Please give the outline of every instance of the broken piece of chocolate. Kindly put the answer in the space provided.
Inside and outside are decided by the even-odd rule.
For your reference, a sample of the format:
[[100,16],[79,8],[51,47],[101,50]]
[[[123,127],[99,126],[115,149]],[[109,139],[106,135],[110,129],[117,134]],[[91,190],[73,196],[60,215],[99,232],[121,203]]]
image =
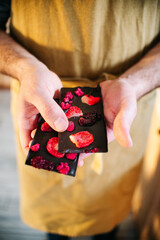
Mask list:
[[79,154],[71,153],[60,153],[58,150],[58,133],[51,128],[44,120],[41,116],[39,121],[37,130],[29,151],[25,164],[40,169],[57,172],[63,174],[73,176],[75,176],[76,172]]
[[100,152],[108,152],[107,142],[106,127],[104,118],[103,107],[101,92],[99,84],[96,88],[85,87],[69,88],[61,88],[60,104],[65,101],[66,96],[72,96],[72,101],[71,106],[67,109],[63,109],[66,114],[67,118],[72,122],[74,127],[71,131],[67,131],[58,133],[59,140],[58,151],[61,152],[66,153],[70,152],[74,153],[78,153],[87,152],[85,153],[93,152],[91,153]]

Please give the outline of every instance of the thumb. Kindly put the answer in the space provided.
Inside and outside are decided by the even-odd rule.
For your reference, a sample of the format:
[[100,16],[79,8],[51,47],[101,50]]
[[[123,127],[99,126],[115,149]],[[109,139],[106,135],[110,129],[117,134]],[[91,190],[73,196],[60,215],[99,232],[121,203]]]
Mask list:
[[46,94],[43,94],[43,96],[37,96],[34,102],[35,105],[37,109],[38,109],[42,116],[45,120],[55,131],[60,132],[64,131],[67,129],[68,125],[68,120],[64,112],[61,108],[51,96]]
[[114,121],[113,128],[113,132],[116,139],[119,143],[122,146],[127,148],[132,147],[133,144],[132,141],[130,134],[130,128],[133,121],[136,115],[137,110],[137,106],[136,101],[131,101],[122,105],[121,108]]

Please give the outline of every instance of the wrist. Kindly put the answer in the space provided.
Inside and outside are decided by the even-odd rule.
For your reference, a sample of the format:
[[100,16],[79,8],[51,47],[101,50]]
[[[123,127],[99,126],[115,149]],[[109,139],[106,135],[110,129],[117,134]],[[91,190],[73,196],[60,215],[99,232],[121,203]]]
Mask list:
[[22,81],[24,78],[24,76],[28,76],[26,75],[31,74],[35,72],[39,69],[41,68],[42,70],[42,68],[47,69],[46,65],[41,62],[36,58],[33,56],[24,58],[18,60],[18,66],[19,72],[18,70],[17,77],[19,81]]
[[135,94],[137,100],[143,96],[144,94],[144,90],[141,82],[140,79],[135,79],[135,77],[131,75],[127,75],[129,76],[120,76],[117,80],[122,82],[122,81],[126,83],[127,84],[129,84]]
[[152,50],[143,58],[129,69],[124,73],[120,76],[120,78],[124,78],[132,86],[136,93],[136,98],[138,99],[140,98],[154,89],[158,87],[160,87],[160,67],[159,69],[160,61],[160,46],[158,43],[157,47],[156,47]]

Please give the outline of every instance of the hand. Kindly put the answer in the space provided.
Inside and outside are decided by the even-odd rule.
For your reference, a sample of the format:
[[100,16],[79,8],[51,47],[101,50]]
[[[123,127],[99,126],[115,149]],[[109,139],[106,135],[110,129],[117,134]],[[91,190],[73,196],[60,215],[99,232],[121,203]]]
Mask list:
[[133,86],[128,83],[127,80],[123,79],[116,79],[118,80],[113,80],[105,81],[100,84],[103,100],[104,109],[104,113],[106,121],[107,129],[108,142],[112,141],[116,138],[120,145],[127,148],[132,146],[132,140],[129,133],[131,125],[136,115],[137,109],[137,105],[136,94],[134,89]]
[[[62,84],[59,78],[56,74],[52,72],[44,65],[40,63],[36,64],[36,66],[32,66],[30,70],[27,68],[21,81],[21,85],[19,94],[18,99],[18,106],[17,117],[19,128],[20,139],[23,151],[27,156],[29,149],[30,144],[34,137],[38,122],[39,112],[45,120],[51,127],[57,131],[64,131],[68,126],[68,121],[63,111],[53,99],[59,97],[59,91],[62,86]],[[79,156],[78,166],[83,166],[83,159],[90,155],[90,154],[81,153]],[[62,117],[62,120],[58,119]]]
[[[123,80],[119,79],[113,80],[105,81],[100,84],[101,88],[102,95],[104,108],[104,113],[106,121],[108,142],[112,141],[116,138],[120,145],[127,148],[132,146],[132,140],[129,133],[130,128],[134,118],[135,118],[137,110],[137,105],[136,94],[132,85],[127,82],[127,80]],[[87,153],[89,154],[81,153],[79,159],[79,166],[82,166],[84,162],[83,160],[87,157],[93,153]]]
[[29,142],[32,140],[31,133],[37,126],[38,117],[40,112],[47,123],[55,130],[60,132],[65,130],[68,126],[68,121],[66,116],[62,109],[58,105],[53,99],[53,98],[59,97],[59,91],[62,86],[62,84],[58,76],[54,73],[49,70],[44,64],[40,62],[36,62],[30,67],[25,69],[21,80],[21,84],[18,101],[18,108],[17,115],[19,127],[19,131],[21,144],[24,152],[27,155],[29,148]]

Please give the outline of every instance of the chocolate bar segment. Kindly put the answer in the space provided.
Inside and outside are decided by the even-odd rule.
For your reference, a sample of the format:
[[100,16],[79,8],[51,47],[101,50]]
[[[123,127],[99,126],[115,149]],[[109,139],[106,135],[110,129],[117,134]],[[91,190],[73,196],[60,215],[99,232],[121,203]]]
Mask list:
[[44,120],[41,116],[40,118],[37,130],[29,151],[25,164],[36,168],[41,169],[52,171],[67,175],[74,176],[75,176],[77,167],[78,159],[78,154],[72,153],[64,154],[66,153],[60,153],[58,150],[58,133],[52,129],[50,127]]
[[[104,118],[103,107],[101,92],[99,84],[96,88],[85,87],[69,88],[62,88],[60,98],[60,104],[66,115],[69,121],[69,123],[72,122],[74,126],[73,130],[70,128],[72,131],[68,130],[58,133],[59,141],[58,150],[65,153],[69,152],[78,153],[87,152],[85,153],[92,152],[106,152],[108,151],[106,130],[106,126]],[[64,103],[68,103],[70,106],[67,108],[65,107]]]

